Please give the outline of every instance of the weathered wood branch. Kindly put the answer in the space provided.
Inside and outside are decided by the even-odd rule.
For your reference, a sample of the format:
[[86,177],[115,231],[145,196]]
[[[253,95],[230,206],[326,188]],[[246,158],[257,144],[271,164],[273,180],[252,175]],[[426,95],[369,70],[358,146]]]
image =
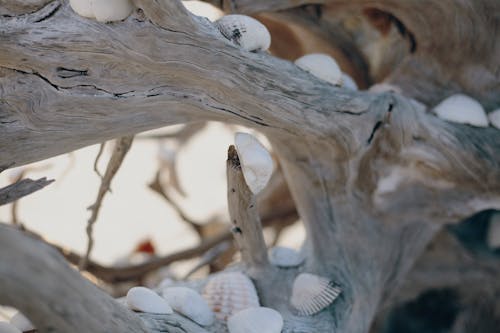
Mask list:
[[0,205],[4,205],[15,201],[23,197],[42,189],[53,182],[53,180],[47,180],[46,178],[42,178],[37,180],[25,179],[15,182],[15,183],[0,189]]

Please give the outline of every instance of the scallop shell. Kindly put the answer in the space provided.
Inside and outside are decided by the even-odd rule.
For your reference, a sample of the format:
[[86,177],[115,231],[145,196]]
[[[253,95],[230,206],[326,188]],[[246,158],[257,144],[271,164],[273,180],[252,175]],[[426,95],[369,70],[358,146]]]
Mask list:
[[358,87],[356,83],[352,77],[345,73],[342,73],[342,86],[350,90],[358,91]]
[[307,273],[301,273],[296,278],[292,288],[291,305],[297,310],[299,315],[303,315],[305,316],[312,315],[324,309],[332,303],[338,296],[341,292],[341,289],[328,279],[323,277]]
[[262,307],[255,308],[252,308],[241,311],[230,317],[227,323],[229,333],[279,333],[282,331],[284,323],[281,314],[273,309]]
[[186,287],[171,287],[163,290],[162,295],[174,310],[203,326],[208,326],[213,324],[215,319],[214,314],[203,297],[195,291]]
[[444,120],[457,123],[467,124],[478,127],[488,127],[489,124],[487,115],[480,103],[468,96],[461,94],[457,94],[449,97],[444,100],[435,107],[434,111],[438,117]]
[[295,64],[302,69],[310,73],[320,79],[330,83],[338,86],[342,84],[342,73],[340,68],[335,60],[330,56],[326,54],[316,53],[306,55],[296,60]]
[[498,129],[500,129],[500,109],[498,109],[493,111],[488,114],[489,121],[490,121],[492,125]]
[[132,12],[134,8],[133,3],[129,0],[90,0],[91,7],[94,15],[98,22],[109,22],[120,21],[126,19]]
[[0,322],[0,333],[22,333],[18,328],[7,322]]
[[79,15],[83,17],[91,18],[95,18],[94,13],[91,6],[90,0],[70,0],[69,2],[72,9]]
[[235,138],[235,145],[237,150],[245,181],[250,189],[255,194],[257,194],[264,189],[272,175],[274,167],[274,163],[270,154],[264,146],[252,135],[244,133],[236,133]]
[[10,320],[10,324],[11,324],[16,327],[22,332],[35,330],[34,326],[29,319],[20,312],[17,312]]
[[133,310],[149,313],[160,314],[172,314],[173,311],[168,302],[153,291],[147,288],[143,287],[132,287],[128,292],[126,298],[128,307]]
[[221,33],[234,44],[247,51],[265,51],[270,47],[271,41],[271,36],[267,28],[261,23],[255,19],[249,16],[232,14],[234,15],[227,15],[216,21],[216,25]]
[[284,268],[300,266],[305,260],[304,256],[299,252],[293,249],[285,247],[277,246],[269,249],[269,259],[272,264],[279,267],[284,267]]
[[491,249],[495,249],[500,248],[500,213],[496,212],[498,213],[493,213],[490,219],[489,224],[487,235],[487,243],[489,248]]
[[259,307],[259,299],[255,288],[251,280],[245,275],[239,272],[225,272],[213,276],[207,283],[203,291],[203,296],[215,314],[216,318],[220,320],[226,320],[231,316],[245,309]]
[[399,94],[403,93],[402,92],[400,88],[398,86],[387,83],[385,83],[381,82],[383,83],[378,83],[371,86],[369,89],[370,92],[377,93],[391,92]]

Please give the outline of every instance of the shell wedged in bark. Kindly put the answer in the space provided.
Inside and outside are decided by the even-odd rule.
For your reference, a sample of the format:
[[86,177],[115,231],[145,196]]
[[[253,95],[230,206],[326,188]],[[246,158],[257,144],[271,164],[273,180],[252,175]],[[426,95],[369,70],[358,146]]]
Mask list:
[[83,17],[90,18],[95,18],[95,16],[91,6],[90,0],[70,0],[69,3],[74,12]]
[[20,312],[17,312],[10,320],[10,324],[11,324],[16,327],[22,332],[35,330],[34,326],[29,319]]
[[445,99],[434,108],[434,113],[440,118],[444,120],[457,123],[466,124],[478,127],[488,127],[489,123],[487,115],[480,103],[468,96],[461,94],[455,94]]
[[134,8],[133,3],[129,0],[90,0],[92,9],[95,17],[97,21],[102,22],[109,22],[120,21],[126,19],[132,12]]
[[236,45],[247,51],[255,52],[258,51],[265,51],[270,47],[271,41],[271,36],[267,28],[257,20],[249,16],[233,14],[231,15],[227,15],[216,21],[216,26],[225,38],[229,40]]
[[326,54],[316,53],[305,55],[295,60],[295,65],[322,80],[334,85],[338,86],[342,85],[343,75],[341,70],[334,58]]
[[171,314],[174,312],[167,301],[153,291],[147,288],[143,287],[132,287],[128,292],[126,296],[126,302],[128,307],[132,310],[149,313],[160,314]]
[[215,275],[208,281],[204,288],[202,295],[214,313],[217,319],[226,321],[231,316],[245,309],[259,307],[259,299],[253,282],[245,274],[238,272],[224,272]]
[[293,284],[292,291],[292,295],[290,301],[291,305],[296,309],[299,315],[306,316],[312,315],[317,313],[329,306],[338,296],[341,292],[341,289],[328,279],[323,277],[307,273],[301,273],[296,278]]
[[230,333],[279,333],[282,331],[284,323],[281,314],[273,309],[261,307],[260,307],[243,310],[235,314],[228,319],[227,326]]
[[215,319],[214,313],[213,313],[205,299],[196,291],[186,287],[170,287],[162,290],[162,295],[167,301],[170,306],[177,312],[189,318],[195,322],[203,326],[209,326],[213,324]]

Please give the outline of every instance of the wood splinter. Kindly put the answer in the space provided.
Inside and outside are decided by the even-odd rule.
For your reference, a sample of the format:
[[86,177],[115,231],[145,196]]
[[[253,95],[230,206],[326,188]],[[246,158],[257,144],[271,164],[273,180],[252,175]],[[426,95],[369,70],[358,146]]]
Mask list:
[[266,243],[265,243],[260,219],[257,208],[255,195],[251,192],[244,179],[238,155],[235,147],[231,145],[228,150],[227,167],[228,206],[231,222],[233,226],[232,231],[241,253],[243,262],[252,271],[257,271],[269,266]]

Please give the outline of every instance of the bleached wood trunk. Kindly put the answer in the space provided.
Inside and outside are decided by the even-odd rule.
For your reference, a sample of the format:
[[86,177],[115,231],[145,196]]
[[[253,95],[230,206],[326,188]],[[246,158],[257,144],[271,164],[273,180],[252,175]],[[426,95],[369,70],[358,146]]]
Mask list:
[[[452,223],[484,208],[500,208],[500,134],[495,128],[477,128],[447,123],[433,116],[427,108],[400,94],[357,92],[331,86],[300,70],[291,63],[267,55],[246,52],[232,46],[207,20],[189,15],[177,0],[134,1],[140,9],[123,22],[103,24],[77,16],[63,0],[43,1],[4,1],[0,6],[0,102],[0,165],[29,163],[102,141],[172,124],[204,120],[217,120],[240,124],[260,130],[268,137],[278,155],[308,235],[303,248],[308,257],[303,268],[290,270],[268,269],[254,277],[263,305],[277,309],[285,318],[285,332],[329,332],[358,333],[367,332],[381,302],[395,290],[427,244],[444,223]],[[412,29],[420,49],[407,62],[421,61],[418,66],[441,64],[436,81],[417,74],[414,89],[406,73],[416,73],[403,68],[393,78],[407,95],[431,103],[453,91],[471,91],[472,78],[447,87],[442,80],[450,67],[442,67],[444,46],[433,59],[421,41],[430,36]],[[296,317],[288,303],[291,285],[300,270],[329,277],[342,287],[341,297],[326,310],[313,317]],[[473,72],[483,90],[474,95],[487,107],[499,106],[498,83],[498,63],[492,65],[499,46],[497,41],[486,51],[484,66]],[[240,1],[231,1],[235,9],[268,10],[324,1]],[[400,6],[394,1],[373,1],[374,6],[384,9],[393,6],[411,29],[414,22],[409,12],[419,8],[416,1],[408,1],[409,6]],[[110,302],[99,302],[98,290],[92,290],[89,302],[113,312],[116,306]],[[473,68],[478,59],[464,55],[458,68]],[[0,242],[0,252],[12,255],[18,250],[10,243]],[[496,35],[494,25],[483,24],[473,28]],[[34,322],[42,327],[50,324],[41,313]],[[449,30],[455,43],[461,30],[454,26]],[[56,332],[67,332],[64,321],[54,326]],[[486,5],[478,17],[491,13]],[[426,23],[427,16],[419,15],[419,24]],[[452,0],[445,2],[451,6],[462,2]],[[126,331],[117,323],[116,332]],[[13,296],[8,292],[6,300],[11,301]],[[364,1],[352,1],[362,7]]]

